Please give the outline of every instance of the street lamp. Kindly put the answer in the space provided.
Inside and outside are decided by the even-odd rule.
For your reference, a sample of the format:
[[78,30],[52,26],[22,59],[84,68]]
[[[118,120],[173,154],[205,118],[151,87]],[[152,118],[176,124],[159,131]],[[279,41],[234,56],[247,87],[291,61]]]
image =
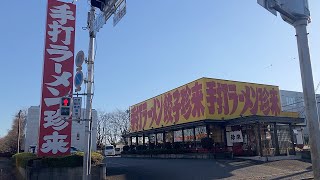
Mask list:
[[301,75],[303,88],[304,100],[309,131],[310,137],[310,147],[312,160],[312,164],[314,179],[320,179],[320,128],[319,124],[317,106],[314,87],[312,71],[309,51],[308,40],[307,25],[311,22],[310,13],[308,5],[308,0],[257,0],[258,3],[273,14],[275,15],[279,12],[283,20],[290,24],[295,28],[298,48]]

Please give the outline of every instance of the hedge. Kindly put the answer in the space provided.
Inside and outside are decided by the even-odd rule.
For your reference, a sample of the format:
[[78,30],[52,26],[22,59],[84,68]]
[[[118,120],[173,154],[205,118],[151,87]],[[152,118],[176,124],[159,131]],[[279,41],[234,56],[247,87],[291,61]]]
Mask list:
[[35,159],[37,158],[35,154],[26,152],[22,152],[24,153],[18,153],[12,156],[12,158],[14,162],[17,167],[21,167],[25,168],[29,160]]
[[[34,161],[39,161],[37,164],[39,163],[42,167],[75,167],[82,166],[83,164],[83,157],[84,153],[82,152],[78,152],[73,154],[65,156],[47,157],[38,157],[34,154],[30,153],[24,153],[14,154],[13,158],[17,167],[21,167],[26,168],[26,165],[31,166],[34,164]],[[92,165],[96,165],[101,164],[103,160],[103,156],[101,154],[94,152],[92,152],[91,157],[91,163]]]

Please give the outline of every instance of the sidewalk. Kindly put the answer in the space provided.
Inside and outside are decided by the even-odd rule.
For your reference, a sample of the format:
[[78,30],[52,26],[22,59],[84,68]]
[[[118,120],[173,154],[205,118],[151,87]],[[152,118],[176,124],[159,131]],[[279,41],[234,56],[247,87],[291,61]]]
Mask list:
[[234,179],[238,180],[257,179],[267,179],[280,180],[289,179],[287,180],[296,179],[313,179],[312,167],[311,163],[299,160],[278,160],[280,161],[267,162],[261,163],[254,166],[241,168],[235,170],[231,172],[234,176],[224,179],[228,179],[232,180]]
[[256,156],[240,157],[242,156],[236,157],[234,158],[237,159],[251,160],[265,162],[273,161],[286,160],[300,160],[302,159],[301,156],[295,155],[291,155],[287,156],[272,156],[266,157]]

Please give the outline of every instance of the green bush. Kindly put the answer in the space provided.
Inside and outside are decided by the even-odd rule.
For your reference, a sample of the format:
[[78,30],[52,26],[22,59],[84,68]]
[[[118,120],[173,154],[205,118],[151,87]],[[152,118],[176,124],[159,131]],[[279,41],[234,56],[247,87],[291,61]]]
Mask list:
[[91,157],[91,163],[92,165],[96,165],[101,164],[104,158],[102,154],[101,156],[101,154],[96,152],[92,152]]
[[46,167],[75,167],[82,166],[83,160],[83,156],[82,156],[78,154],[73,154],[71,155],[64,156],[48,157],[43,157],[36,160],[42,161],[40,162],[41,166]]
[[[73,154],[65,156],[45,157],[38,157],[34,154],[30,153],[20,153],[13,156],[13,158],[15,161],[16,166],[24,167],[25,169],[26,165],[32,166],[35,162],[36,161],[40,161],[36,163],[38,164],[42,166],[40,167],[78,167],[83,165],[83,159],[84,153],[82,152],[78,152]],[[102,155],[96,152],[92,152],[91,157],[91,163],[92,165],[96,165],[101,164],[104,158]]]
[[18,153],[12,156],[12,158],[16,166],[19,167],[25,168],[29,160],[35,159],[37,158],[35,154],[31,153],[23,152],[25,153]]

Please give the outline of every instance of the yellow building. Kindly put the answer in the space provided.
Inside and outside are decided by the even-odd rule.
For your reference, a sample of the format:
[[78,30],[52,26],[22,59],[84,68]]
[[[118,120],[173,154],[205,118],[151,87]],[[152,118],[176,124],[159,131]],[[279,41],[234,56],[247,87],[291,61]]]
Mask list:
[[177,146],[198,151],[202,149],[200,141],[206,137],[212,139],[215,149],[224,149],[227,151],[231,151],[236,155],[279,155],[287,153],[288,148],[294,151],[292,127],[305,120],[299,118],[297,113],[282,112],[280,103],[279,88],[275,86],[216,79],[208,78],[201,78],[194,81],[132,106],[130,112],[130,132],[127,136],[131,145],[148,145],[153,148],[160,148]]

